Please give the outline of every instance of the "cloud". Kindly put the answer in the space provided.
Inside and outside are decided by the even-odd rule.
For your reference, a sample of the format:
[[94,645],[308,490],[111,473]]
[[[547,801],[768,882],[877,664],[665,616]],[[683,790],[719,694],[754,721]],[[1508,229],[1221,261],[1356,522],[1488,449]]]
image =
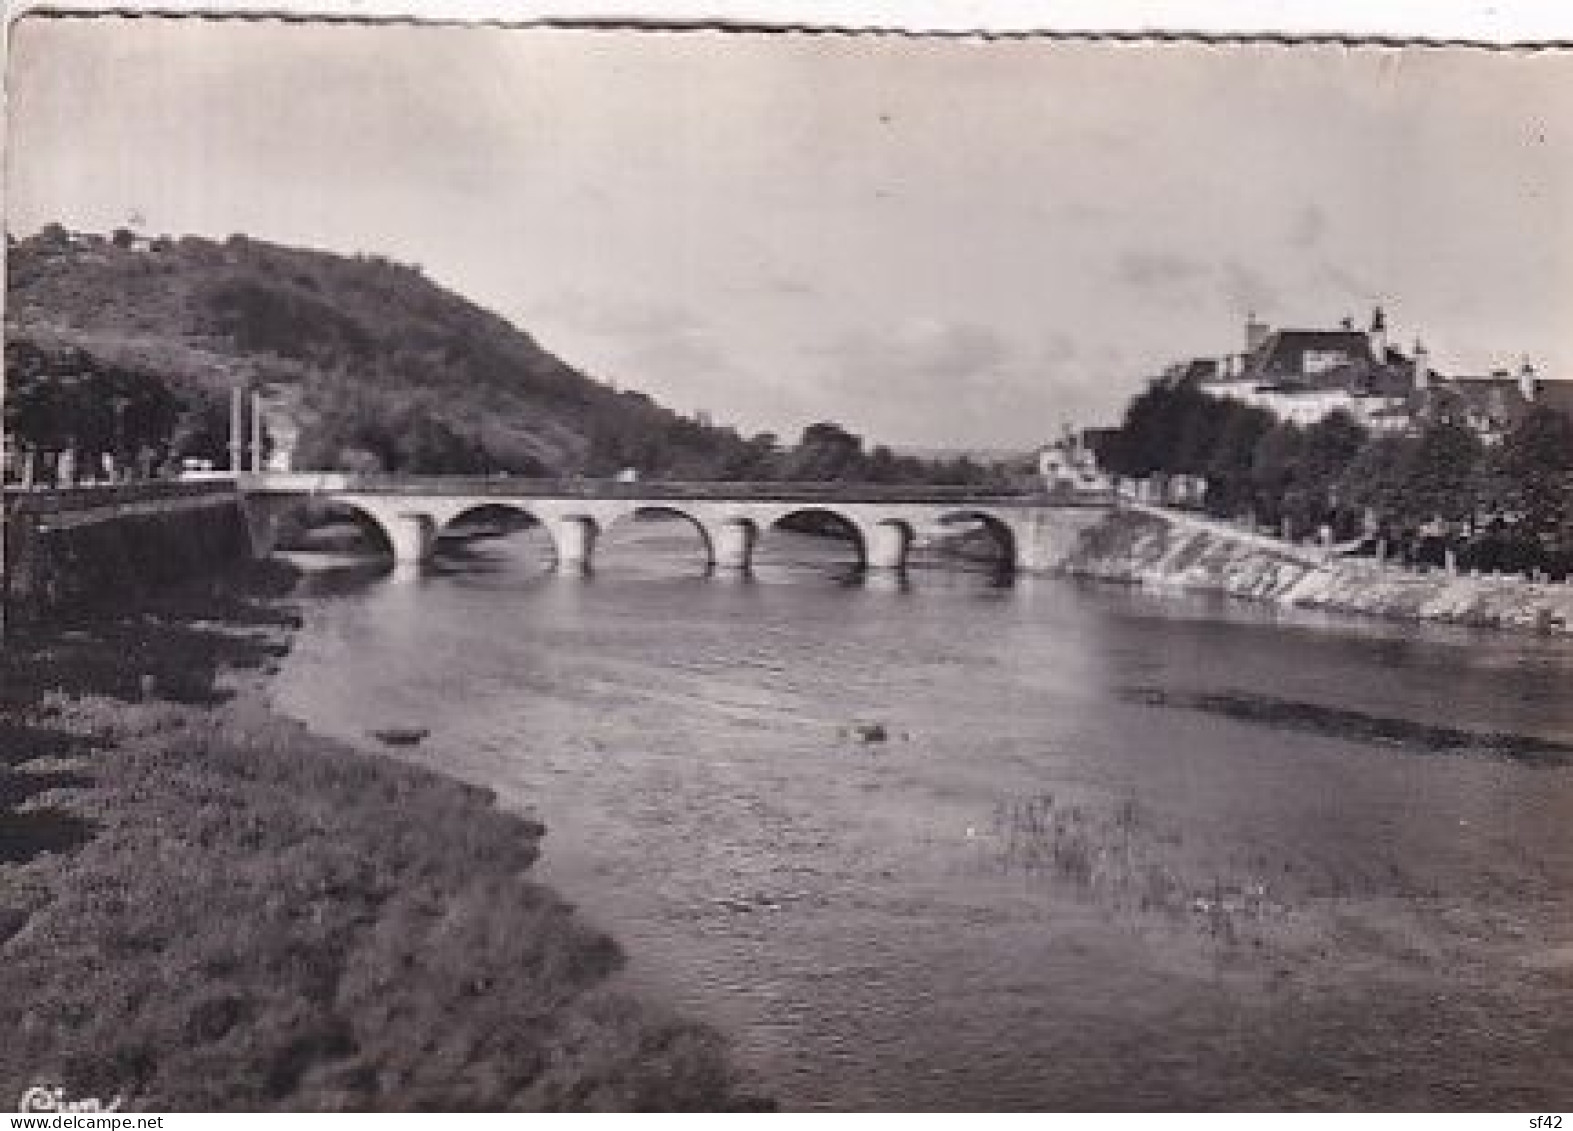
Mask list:
[[1327,224],[1326,214],[1318,205],[1311,203],[1300,209],[1291,224],[1288,243],[1293,247],[1302,250],[1308,250],[1318,244],[1326,230]]
[[776,275],[765,278],[759,285],[759,290],[768,296],[777,298],[808,299],[820,295],[820,288],[802,279],[783,275]]
[[1011,443],[1025,448],[1056,432],[1061,423],[1095,420],[1107,397],[1108,359],[1091,356],[1070,332],[1049,327],[1036,334],[1014,334],[976,320],[916,319],[875,332],[854,327],[805,352],[811,366],[801,385],[811,389],[836,388],[836,399],[845,406],[840,423],[883,442],[931,446],[935,436],[944,436],[952,446],[989,448]]
[[1074,362],[1082,352],[1075,339],[1069,334],[1062,331],[1051,331],[1044,340],[1041,352],[1041,357],[1045,364],[1052,366],[1057,364]]
[[527,322],[548,321],[580,331],[624,339],[660,338],[695,330],[700,322],[692,311],[675,305],[605,297],[591,294],[583,290],[568,289],[556,292],[543,301],[533,304],[525,313]]
[[1120,281],[1139,289],[1169,289],[1190,284],[1203,276],[1208,269],[1202,262],[1174,253],[1141,251],[1124,253],[1118,260],[1115,273]]
[[977,323],[921,320],[878,332],[862,328],[847,330],[827,344],[813,347],[810,352],[841,368],[861,385],[916,382],[927,386],[939,381],[977,383],[999,375],[1012,362],[1012,349],[1006,337],[998,331]]
[[1363,302],[1374,301],[1380,297],[1379,289],[1375,287],[1365,278],[1340,263],[1328,261],[1318,265],[1316,280],[1324,291],[1330,290],[1342,298],[1352,298]]
[[[593,295],[582,289],[562,288],[520,313],[519,324],[526,325],[543,345],[585,370],[622,388],[645,390],[660,389],[660,401],[681,412],[704,410],[726,423],[750,407],[745,367],[712,324],[697,312],[679,304]],[[766,412],[779,411],[780,405],[765,397]]]
[[1149,313],[1162,311],[1171,316],[1177,311],[1196,312],[1206,306],[1209,298],[1208,277],[1215,269],[1207,256],[1195,256],[1179,250],[1142,250],[1124,253],[1114,263],[1112,277],[1120,289],[1113,301],[1120,307],[1140,308]]
[[627,379],[637,385],[643,375],[655,374],[671,380],[682,379],[692,385],[696,378],[723,375],[732,370],[725,352],[706,330],[698,326],[674,327],[635,337],[626,344],[625,351],[628,366]]
[[1278,290],[1268,278],[1253,268],[1231,260],[1220,268],[1218,289],[1226,304],[1233,311],[1255,311],[1262,314],[1280,307],[1280,296]]

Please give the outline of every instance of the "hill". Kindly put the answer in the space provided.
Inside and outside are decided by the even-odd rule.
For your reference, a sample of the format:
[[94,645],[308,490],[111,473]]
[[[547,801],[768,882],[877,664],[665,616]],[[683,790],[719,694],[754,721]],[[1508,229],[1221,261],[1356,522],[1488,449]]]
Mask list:
[[296,468],[394,471],[427,474],[611,475],[629,466],[652,478],[971,483],[997,482],[1013,473],[961,455],[942,460],[895,454],[827,421],[811,424],[793,447],[766,432],[752,437],[678,415],[639,392],[618,390],[586,375],[541,347],[527,333],[426,278],[419,269],[374,256],[342,256],[233,236],[226,240],[73,233],[56,224],[9,246],[7,325],[7,429],[42,452],[70,447],[87,457],[150,465],[192,455],[224,462],[229,390],[238,384],[264,391],[272,439],[291,439]]
[[268,393],[271,423],[298,432],[297,464],[316,467],[367,466],[435,473],[608,474],[630,464],[650,474],[696,477],[749,473],[748,462],[766,443],[680,417],[637,392],[620,392],[581,373],[537,344],[528,334],[424,277],[418,269],[370,256],[345,257],[235,236],[222,243],[197,237],[147,239],[122,230],[109,237],[68,232],[54,224],[9,249],[8,339],[27,354],[59,359],[53,368],[80,367],[84,354],[97,367],[157,375],[186,403],[220,419],[229,388],[238,380]]

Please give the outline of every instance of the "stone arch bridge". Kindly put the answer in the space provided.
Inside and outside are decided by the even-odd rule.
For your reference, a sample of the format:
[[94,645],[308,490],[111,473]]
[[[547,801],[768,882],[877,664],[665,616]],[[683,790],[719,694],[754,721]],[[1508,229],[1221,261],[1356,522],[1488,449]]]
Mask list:
[[354,509],[383,533],[397,563],[419,563],[429,558],[443,529],[483,508],[502,507],[522,513],[540,524],[550,538],[560,570],[585,570],[591,565],[598,536],[620,519],[655,512],[679,515],[697,527],[715,570],[748,571],[759,534],[789,515],[819,513],[837,516],[854,532],[861,565],[872,570],[901,570],[917,532],[961,524],[981,524],[996,538],[1012,568],[1029,572],[1053,568],[1073,537],[1108,503],[1101,497],[1049,496],[1036,492],[947,487],[847,484],[620,482],[597,480],[374,476],[327,473],[269,473],[242,477],[240,485],[254,550],[261,555],[272,551],[283,517],[312,499]]

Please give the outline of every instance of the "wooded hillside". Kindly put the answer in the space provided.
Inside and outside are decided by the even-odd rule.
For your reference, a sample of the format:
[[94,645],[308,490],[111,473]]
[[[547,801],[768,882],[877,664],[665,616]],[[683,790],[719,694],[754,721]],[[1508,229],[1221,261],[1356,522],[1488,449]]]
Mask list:
[[[9,247],[8,370],[14,382],[70,378],[87,366],[116,385],[162,381],[189,412],[174,455],[202,455],[223,462],[223,403],[235,382],[268,390],[272,413],[298,431],[295,466],[416,472],[610,475],[627,466],[649,477],[700,479],[872,479],[886,481],[976,482],[989,474],[969,460],[928,461],[862,448],[862,440],[829,421],[812,425],[795,446],[682,417],[639,392],[615,390],[546,351],[525,332],[426,278],[419,269],[374,256],[347,257],[233,236],[227,240],[147,238],[122,230],[105,237],[50,227]],[[618,380],[637,384],[638,374],[617,374]]]

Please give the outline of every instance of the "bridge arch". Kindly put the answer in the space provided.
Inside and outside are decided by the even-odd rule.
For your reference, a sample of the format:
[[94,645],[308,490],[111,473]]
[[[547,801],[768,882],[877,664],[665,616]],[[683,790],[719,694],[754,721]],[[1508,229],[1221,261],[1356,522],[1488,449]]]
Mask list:
[[[716,534],[698,514],[676,502],[657,502],[636,505],[614,515],[602,516],[598,519],[599,535],[604,539],[609,539],[617,532],[625,532],[635,523],[657,518],[677,519],[696,535],[705,569],[709,569],[715,564],[717,556]],[[598,554],[606,549],[604,542]]]
[[859,570],[867,566],[869,544],[866,530],[856,517],[833,506],[814,503],[791,505],[756,514],[755,519],[759,545],[766,545],[771,532],[779,529],[798,533],[825,536],[843,541],[850,546],[852,559],[848,564]]
[[281,541],[301,540],[315,518],[331,519],[338,513],[354,522],[373,544],[373,549],[380,555],[391,556],[396,553],[395,532],[390,523],[390,517],[374,506],[347,499],[301,495],[280,495],[249,499],[245,502],[245,516],[253,554],[261,557],[279,548]]
[[476,499],[436,516],[436,523],[433,535],[433,549],[439,539],[459,537],[467,528],[501,536],[525,533],[538,530],[545,542],[544,553],[555,559],[557,548],[553,533],[545,518],[527,503],[506,499]]
[[1009,522],[995,513],[982,509],[959,509],[945,512],[938,516],[938,521],[941,526],[965,522],[976,523],[988,536],[997,550],[1000,568],[1014,573],[1019,562],[1019,541],[1016,531]]
[[488,512],[494,512],[499,515],[507,514],[526,520],[531,524],[544,527],[544,521],[527,503],[504,499],[478,499],[472,502],[466,502],[461,508],[443,515],[438,528],[439,533],[449,533],[466,522],[473,522],[479,517],[484,519]]

